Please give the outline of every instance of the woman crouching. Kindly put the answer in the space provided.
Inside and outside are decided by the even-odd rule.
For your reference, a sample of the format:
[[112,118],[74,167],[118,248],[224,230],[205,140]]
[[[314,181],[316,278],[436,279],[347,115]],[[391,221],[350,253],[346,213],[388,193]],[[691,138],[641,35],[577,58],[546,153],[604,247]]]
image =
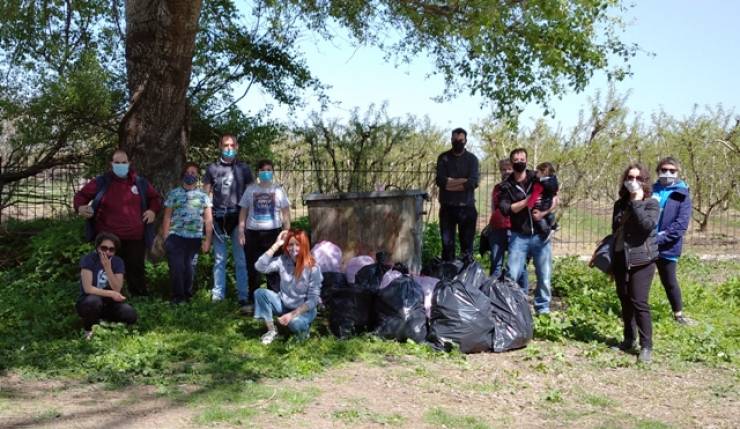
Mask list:
[[612,228],[614,236],[614,251],[612,268],[618,296],[621,302],[624,337],[618,348],[624,351],[632,350],[637,336],[639,336],[640,350],[638,360],[645,363],[650,362],[652,347],[652,320],[648,300],[651,283],[656,269],[655,261],[658,256],[658,247],[656,241],[656,227],[660,211],[659,201],[651,197],[649,172],[641,165],[636,163],[628,166],[623,173],[619,191],[619,198],[614,205]]
[[[262,273],[278,273],[280,277],[280,289],[278,293],[261,287],[255,291],[255,308],[254,317],[265,321],[267,331],[261,338],[262,344],[270,344],[278,335],[272,316],[278,316],[277,321],[280,325],[287,326],[291,333],[300,339],[308,339],[310,326],[317,314],[316,308],[319,298],[323,277],[310,252],[308,237],[304,231],[297,229],[280,232],[275,242],[255,263],[256,270]],[[282,247],[284,254],[276,257],[272,256]]]

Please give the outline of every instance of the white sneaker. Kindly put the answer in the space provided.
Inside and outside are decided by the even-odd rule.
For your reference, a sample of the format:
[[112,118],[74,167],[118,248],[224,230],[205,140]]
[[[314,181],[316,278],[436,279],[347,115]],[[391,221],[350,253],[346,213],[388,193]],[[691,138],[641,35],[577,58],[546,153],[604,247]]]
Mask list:
[[84,338],[85,340],[89,340],[91,339],[93,335],[93,331],[91,330],[89,331],[85,330],[84,333]]
[[261,338],[261,343],[264,345],[268,345],[270,344],[277,338],[278,334],[276,330],[272,330],[265,333]]

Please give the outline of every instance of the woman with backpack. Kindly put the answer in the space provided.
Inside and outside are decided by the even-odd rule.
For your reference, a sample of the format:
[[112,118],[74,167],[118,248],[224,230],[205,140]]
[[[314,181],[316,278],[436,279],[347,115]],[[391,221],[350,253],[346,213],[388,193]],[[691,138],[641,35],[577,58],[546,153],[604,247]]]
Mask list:
[[624,338],[617,348],[623,351],[631,351],[635,349],[635,341],[639,335],[640,350],[638,358],[639,362],[647,363],[651,361],[652,347],[652,323],[650,307],[648,302],[650,287],[656,268],[655,260],[658,256],[658,247],[656,241],[656,228],[660,210],[659,201],[651,196],[649,172],[639,163],[633,163],[627,167],[622,175],[619,188],[619,198],[614,205],[612,221],[612,231],[614,238],[614,248],[612,258],[612,271],[621,305],[621,314],[624,327]]

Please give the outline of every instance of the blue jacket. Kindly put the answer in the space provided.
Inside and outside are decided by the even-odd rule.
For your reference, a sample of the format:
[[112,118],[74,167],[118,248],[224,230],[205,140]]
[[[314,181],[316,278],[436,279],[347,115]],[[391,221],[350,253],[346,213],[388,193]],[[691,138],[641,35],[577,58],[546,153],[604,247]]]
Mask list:
[[683,237],[689,226],[691,215],[692,207],[690,195],[688,187],[682,180],[676,183],[666,187],[657,182],[653,186],[653,195],[659,199],[661,208],[661,212],[657,228],[658,235],[656,237],[659,250],[659,257],[664,259],[675,260],[681,255],[682,249]]

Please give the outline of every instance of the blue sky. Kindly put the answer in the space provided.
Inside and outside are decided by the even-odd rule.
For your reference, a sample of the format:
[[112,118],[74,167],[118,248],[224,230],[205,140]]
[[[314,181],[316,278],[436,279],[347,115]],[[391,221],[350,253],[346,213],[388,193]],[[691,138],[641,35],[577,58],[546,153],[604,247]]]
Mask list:
[[[661,109],[672,115],[681,117],[689,114],[696,103],[700,106],[722,104],[740,114],[740,55],[740,27],[736,22],[740,14],[740,1],[730,0],[693,1],[689,0],[643,0],[630,9],[625,17],[628,24],[623,37],[625,41],[638,43],[642,49],[655,55],[638,54],[631,62],[634,75],[615,85],[620,93],[631,92],[626,105],[632,111],[647,116]],[[332,101],[339,103],[328,110],[327,117],[346,117],[351,108],[359,106],[361,111],[371,104],[387,103],[391,116],[428,115],[432,123],[443,129],[451,129],[458,126],[469,128],[489,112],[480,106],[480,99],[463,96],[450,102],[436,103],[431,98],[442,93],[444,86],[441,77],[427,77],[433,66],[427,58],[418,58],[413,63],[396,66],[384,61],[382,52],[372,47],[353,47],[347,37],[339,36],[329,42],[316,36],[306,35],[300,42],[310,70],[325,84],[331,86],[327,93]],[[565,95],[562,100],[552,100],[555,116],[550,121],[568,128],[577,122],[579,110],[588,104],[588,98],[598,91],[606,92],[608,85],[605,75],[598,74],[583,93]],[[312,110],[319,110],[317,100],[308,100],[308,106],[290,114],[287,109],[275,105],[271,117],[284,122],[304,120]],[[269,96],[254,90],[240,105],[244,109],[254,112],[266,104],[275,104]],[[523,114],[522,121],[525,126],[534,118],[542,116],[542,109],[530,105]]]

